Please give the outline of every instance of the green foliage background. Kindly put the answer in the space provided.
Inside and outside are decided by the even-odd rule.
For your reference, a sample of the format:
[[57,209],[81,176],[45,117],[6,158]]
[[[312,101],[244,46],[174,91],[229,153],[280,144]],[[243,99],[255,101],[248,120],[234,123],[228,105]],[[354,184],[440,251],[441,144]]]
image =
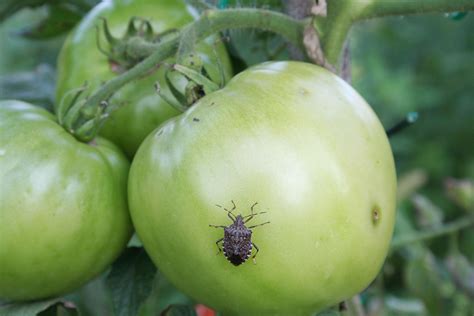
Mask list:
[[[417,230],[435,228],[473,211],[472,199],[466,203],[447,193],[446,185],[449,178],[462,179],[472,184],[474,180],[474,35],[474,13],[458,20],[440,14],[422,16],[387,18],[363,22],[354,27],[350,35],[352,62],[353,85],[374,109],[387,129],[413,110],[419,112],[420,118],[415,124],[391,138],[401,186],[395,239],[411,234]],[[474,315],[474,233],[472,229],[404,246],[391,253],[381,274],[371,287],[361,295],[362,304],[369,315]],[[51,109],[53,103],[56,59],[65,35],[39,40],[32,40],[20,36],[21,31],[39,21],[48,14],[44,8],[22,10],[0,24],[0,99],[17,98]],[[288,54],[285,48],[279,51],[281,40],[267,34],[250,30],[229,33],[231,40],[228,47],[233,51],[236,67],[243,67],[271,58],[286,58]],[[82,315],[111,315],[111,299],[106,294],[104,276],[67,297],[82,309]],[[153,282],[152,294],[140,309],[140,315],[154,315],[171,303],[191,303],[189,299],[177,291],[158,275]],[[351,304],[347,315],[356,315]]]

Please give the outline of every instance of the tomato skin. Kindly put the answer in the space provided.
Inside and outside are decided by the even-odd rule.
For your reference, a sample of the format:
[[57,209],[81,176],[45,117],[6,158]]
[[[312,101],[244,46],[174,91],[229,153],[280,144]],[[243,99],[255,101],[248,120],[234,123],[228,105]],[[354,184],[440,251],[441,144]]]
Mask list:
[[122,152],[108,140],[98,138],[93,144],[80,143],[55,122],[55,118],[44,110],[20,101],[0,101],[0,212],[0,297],[9,300],[34,300],[61,295],[80,286],[103,271],[122,251],[130,237],[132,230],[127,204],[126,189],[129,164]]
[[[191,8],[185,5],[183,0],[116,0],[101,2],[87,15],[69,36],[61,50],[58,62],[58,77],[56,95],[56,105],[60,102],[62,98],[69,90],[80,87],[87,82],[91,92],[97,88],[106,81],[113,78],[118,74],[113,71],[108,59],[97,47],[97,33],[96,28],[101,22],[100,17],[106,18],[112,33],[115,37],[120,37],[124,34],[131,17],[140,17],[149,19],[153,26],[155,32],[161,32],[171,29],[180,27],[192,22]],[[138,80],[132,82],[116,92],[109,102],[112,106],[121,106],[122,108],[112,113],[110,118],[105,122],[100,134],[122,148],[129,157],[133,156],[143,139],[161,123],[170,118],[179,114],[177,110],[161,99],[155,90],[154,85],[158,80],[163,91],[172,98],[163,76],[169,67],[162,65],[157,71]],[[218,56],[223,67],[224,74],[229,77],[231,73],[230,61],[223,45],[217,38],[210,38],[198,46],[197,53],[203,60],[210,77],[220,83],[220,74],[215,57]],[[165,61],[168,65],[173,63],[172,59]],[[102,35],[103,46],[108,47]]]
[[[317,66],[296,62],[273,62],[253,67],[237,75],[223,89],[206,96],[182,115],[167,122],[150,134],[140,147],[133,161],[129,177],[129,203],[135,228],[147,251],[162,273],[177,287],[198,301],[226,315],[307,315],[348,298],[366,288],[379,271],[387,253],[394,226],[396,179],[393,157],[385,132],[377,117],[363,99],[343,80]],[[217,204],[232,208],[231,199],[237,206],[236,214],[249,215],[251,205],[258,201],[256,212],[268,212],[257,216],[247,225],[271,222],[253,230],[252,240],[260,249],[254,265],[251,260],[237,267],[229,263],[221,253],[217,255],[216,241],[223,237],[223,231],[208,225],[230,225],[226,214]]]

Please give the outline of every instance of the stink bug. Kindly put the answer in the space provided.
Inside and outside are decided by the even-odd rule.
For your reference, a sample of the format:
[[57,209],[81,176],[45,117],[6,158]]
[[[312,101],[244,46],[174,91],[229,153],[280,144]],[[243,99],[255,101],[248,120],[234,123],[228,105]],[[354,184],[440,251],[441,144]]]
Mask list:
[[[224,255],[233,265],[237,266],[245,262],[250,256],[252,252],[252,248],[254,247],[256,251],[252,258],[255,264],[255,258],[260,249],[251,241],[252,231],[251,229],[260,226],[270,223],[270,221],[248,227],[244,226],[248,222],[255,216],[267,212],[254,213],[254,208],[259,202],[254,203],[251,208],[251,214],[245,216],[239,215],[236,216],[232,213],[236,208],[235,202],[231,201],[233,205],[233,209],[229,210],[219,205],[215,205],[224,209],[227,213],[228,217],[232,220],[232,224],[228,226],[218,225],[208,225],[211,227],[220,228],[224,228],[224,237],[216,241],[219,252],[223,251]],[[223,248],[219,245],[223,243]]]

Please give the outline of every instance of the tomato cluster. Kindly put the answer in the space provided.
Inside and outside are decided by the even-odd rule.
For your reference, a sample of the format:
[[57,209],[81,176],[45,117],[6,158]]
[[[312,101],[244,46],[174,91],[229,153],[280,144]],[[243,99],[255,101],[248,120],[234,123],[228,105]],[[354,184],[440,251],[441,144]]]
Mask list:
[[[366,102],[343,80],[323,68],[302,62],[266,62],[248,69],[231,79],[224,88],[206,95],[181,114],[162,99],[152,87],[157,80],[170,96],[163,67],[118,91],[108,103],[122,107],[111,114],[99,136],[89,143],[81,143],[61,127],[54,116],[32,105],[17,101],[0,102],[0,268],[0,297],[12,300],[31,300],[61,295],[80,286],[106,269],[125,247],[134,227],[147,252],[163,274],[178,288],[199,302],[228,314],[263,315],[306,315],[341,301],[364,289],[375,278],[387,253],[394,224],[396,177],[391,150],[382,125]],[[102,17],[106,18],[113,34],[124,33],[130,16],[141,16],[150,20],[156,32],[182,26],[193,19],[183,4],[165,0],[158,11],[151,1],[108,1],[97,5],[69,36],[60,55],[57,95],[58,103],[68,91],[87,82],[91,91],[118,74],[114,61],[97,49],[95,27]],[[227,77],[230,72],[229,59],[222,45],[214,39],[198,47],[198,54],[207,66],[207,76],[219,82],[218,63]],[[244,255],[255,258],[236,266],[229,263],[222,252],[220,241],[224,242],[226,252],[248,250]],[[242,216],[248,236],[226,229],[238,215]],[[131,167],[123,151],[133,160]]]

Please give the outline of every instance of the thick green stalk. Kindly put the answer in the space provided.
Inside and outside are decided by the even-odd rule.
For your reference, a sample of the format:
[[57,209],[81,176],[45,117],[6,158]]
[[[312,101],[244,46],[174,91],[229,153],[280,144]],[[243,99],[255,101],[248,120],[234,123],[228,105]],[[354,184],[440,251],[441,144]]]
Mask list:
[[271,31],[282,36],[299,48],[303,48],[302,40],[304,23],[294,19],[284,14],[266,10],[248,9],[230,9],[226,10],[210,10],[204,12],[196,23],[188,25],[183,29],[178,52],[178,62],[187,57],[187,55],[193,51],[196,44],[199,40],[208,36],[224,30],[242,28],[258,28],[256,29]]
[[325,56],[331,64],[336,65],[338,63],[345,40],[350,29],[353,24],[359,21],[373,18],[389,16],[421,14],[445,12],[466,11],[474,10],[474,0],[328,0],[328,17],[318,19],[317,23],[318,27],[321,31],[321,40]]

